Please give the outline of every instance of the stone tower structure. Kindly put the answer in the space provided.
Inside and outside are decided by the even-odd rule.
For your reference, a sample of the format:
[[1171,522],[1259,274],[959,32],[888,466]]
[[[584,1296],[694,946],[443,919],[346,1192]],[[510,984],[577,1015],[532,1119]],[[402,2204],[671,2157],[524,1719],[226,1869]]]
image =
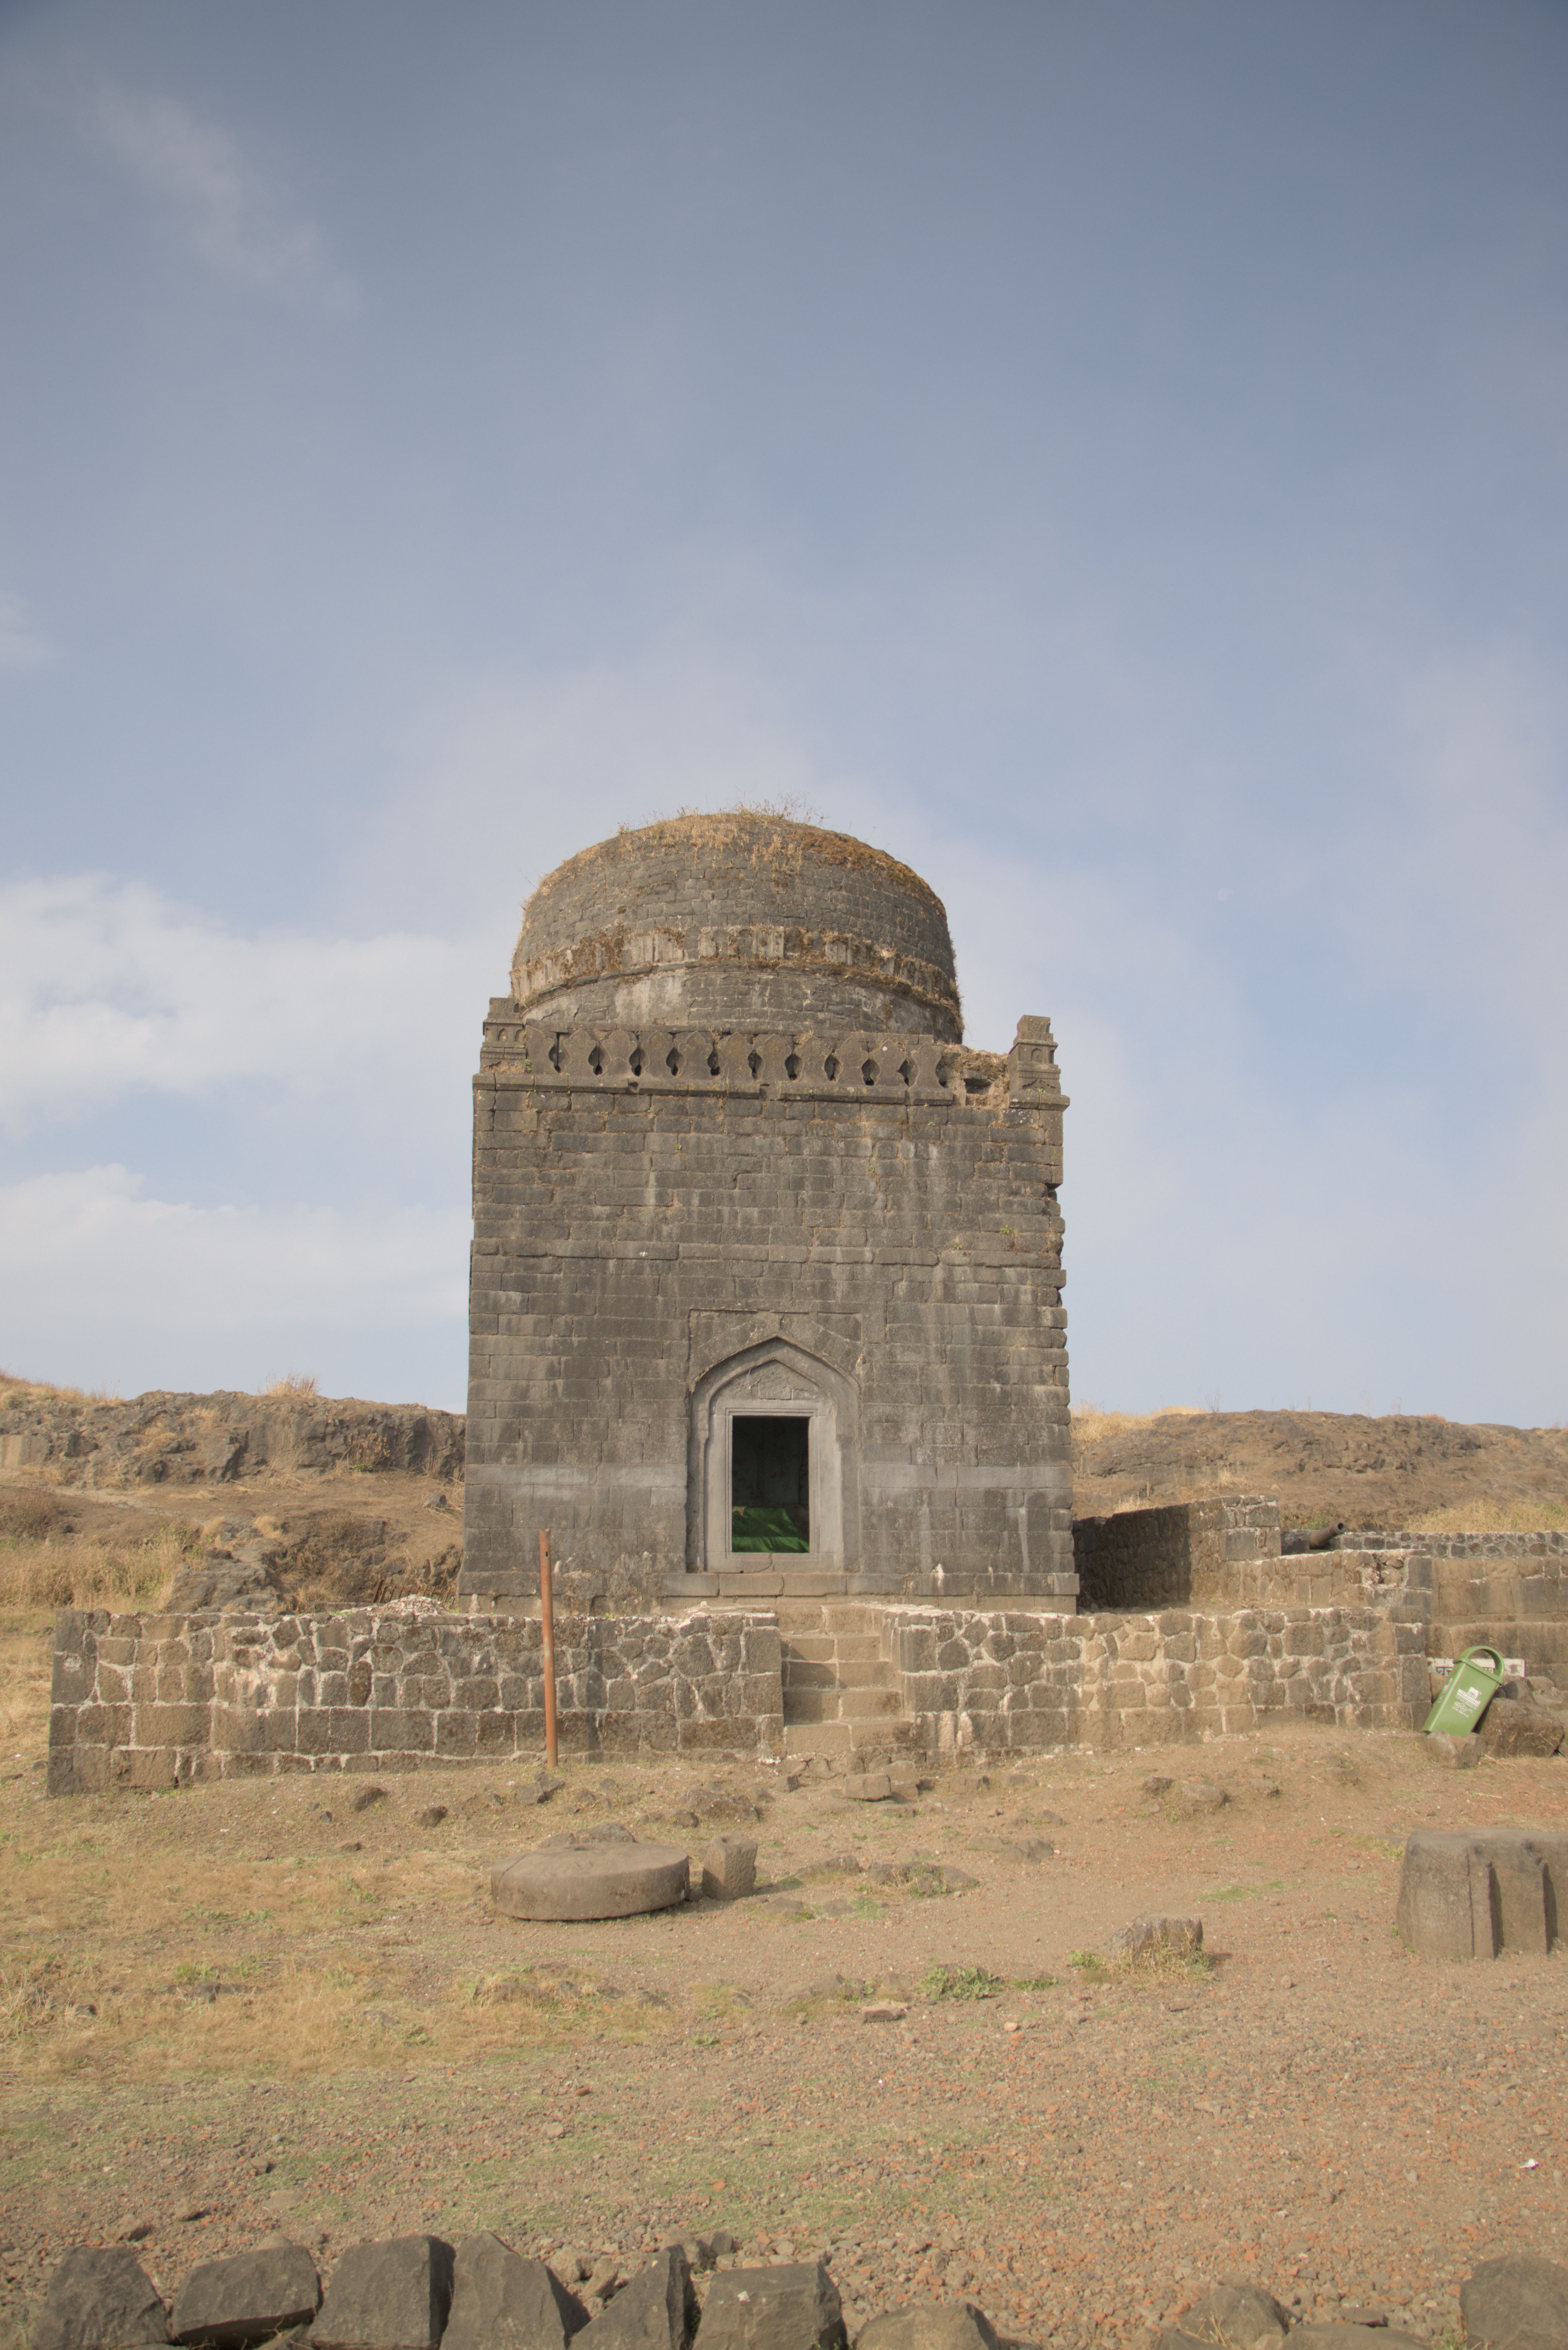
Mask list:
[[1075,1596],[1060,1211],[1064,1108],[1049,1021],[1025,1017],[1006,1056],[965,1047],[951,943],[942,902],[913,871],[848,836],[737,811],[661,822],[584,850],[543,881],[526,906],[507,995],[492,1001],[476,1081],[463,1593],[480,1606],[537,1593],[537,1531],[551,1528],[556,1556],[623,1606],[836,1592],[1069,1601]]

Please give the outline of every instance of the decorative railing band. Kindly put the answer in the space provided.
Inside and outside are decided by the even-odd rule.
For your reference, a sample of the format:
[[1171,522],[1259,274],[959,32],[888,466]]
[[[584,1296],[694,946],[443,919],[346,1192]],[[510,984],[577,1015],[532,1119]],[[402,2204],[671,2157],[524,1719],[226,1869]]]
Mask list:
[[[550,1087],[680,1091],[720,1089],[940,1099],[993,1105],[1009,1097],[1009,1059],[933,1038],[843,1032],[825,1035],[767,1032],[580,1027],[567,1031],[504,1016],[486,1022],[481,1072]],[[1054,1068],[1035,1055],[1025,1077],[1028,1100],[1042,1108],[1065,1107]]]

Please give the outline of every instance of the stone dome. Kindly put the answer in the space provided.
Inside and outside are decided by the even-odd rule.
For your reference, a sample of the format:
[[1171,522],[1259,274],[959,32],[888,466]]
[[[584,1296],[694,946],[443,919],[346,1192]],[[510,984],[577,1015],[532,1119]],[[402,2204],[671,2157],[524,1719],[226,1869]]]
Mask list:
[[918,875],[888,855],[847,836],[765,815],[738,811],[677,817],[624,833],[577,854],[545,879],[527,902],[512,970],[513,1000],[529,1019],[559,1026],[701,1028],[925,1035],[961,1043],[962,1027],[952,948],[943,903]]

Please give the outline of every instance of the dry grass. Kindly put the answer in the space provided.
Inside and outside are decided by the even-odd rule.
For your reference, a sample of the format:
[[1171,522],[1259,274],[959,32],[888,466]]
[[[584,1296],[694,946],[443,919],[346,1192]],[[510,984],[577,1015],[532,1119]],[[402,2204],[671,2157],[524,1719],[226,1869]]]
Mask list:
[[117,1390],[104,1388],[90,1390],[32,1380],[0,1370],[0,1409],[50,1407],[61,1405],[113,1402],[121,1399]]
[[539,1965],[480,1975],[458,1971],[432,1991],[422,1964],[413,1979],[399,1928],[403,1918],[472,1908],[477,1871],[470,1856],[405,1853],[381,1859],[331,1854],[226,1866],[208,1847],[162,1855],[153,1869],[125,1826],[98,1819],[82,1827],[52,1816],[0,1843],[0,2046],[35,2079],[111,2070],[116,2079],[162,2080],[203,2074],[295,2078],[500,2058],[524,2046],[646,2041],[669,2028],[668,2003],[654,1994],[624,1991],[597,1976]]
[[1160,1419],[1171,1417],[1210,1416],[1208,1406],[1167,1406],[1157,1411],[1139,1415],[1108,1410],[1089,1402],[1072,1406],[1071,1421],[1073,1440],[1075,1448],[1088,1446],[1139,1430],[1147,1429]]
[[[113,1544],[51,1533],[0,1532],[0,1742],[5,1752],[40,1750],[47,1722],[55,1612],[68,1606],[130,1610],[161,1606],[191,1538],[192,1529],[165,1523],[138,1544]],[[5,1522],[26,1521],[34,1510],[52,1524],[60,1514],[51,1496],[5,1494]]]
[[320,1393],[316,1375],[291,1371],[271,1380],[260,1390],[262,1394],[272,1397],[286,1397],[315,1398]]
[[52,1616],[19,1615],[0,1611],[0,1752],[5,1758],[36,1755],[42,1747],[47,1725],[52,1672]]
[[[57,1510],[49,1496],[8,1497],[5,1519],[0,1519],[0,1610],[28,1613],[70,1607],[134,1609],[160,1604],[195,1536],[195,1528],[165,1522],[138,1543],[109,1542],[50,1531],[55,1521],[45,1513]],[[28,1518],[36,1511],[41,1531],[33,1531]]]

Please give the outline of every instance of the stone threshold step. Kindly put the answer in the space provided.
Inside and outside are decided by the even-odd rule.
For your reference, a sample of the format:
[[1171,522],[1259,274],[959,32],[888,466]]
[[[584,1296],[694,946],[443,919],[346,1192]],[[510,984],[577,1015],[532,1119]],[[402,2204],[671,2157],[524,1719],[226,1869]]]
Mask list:
[[857,1721],[796,1724],[786,1722],[784,1731],[784,1752],[786,1758],[808,1759],[814,1756],[859,1760],[870,1755],[910,1752],[919,1747],[913,1722],[888,1720],[876,1723]]

